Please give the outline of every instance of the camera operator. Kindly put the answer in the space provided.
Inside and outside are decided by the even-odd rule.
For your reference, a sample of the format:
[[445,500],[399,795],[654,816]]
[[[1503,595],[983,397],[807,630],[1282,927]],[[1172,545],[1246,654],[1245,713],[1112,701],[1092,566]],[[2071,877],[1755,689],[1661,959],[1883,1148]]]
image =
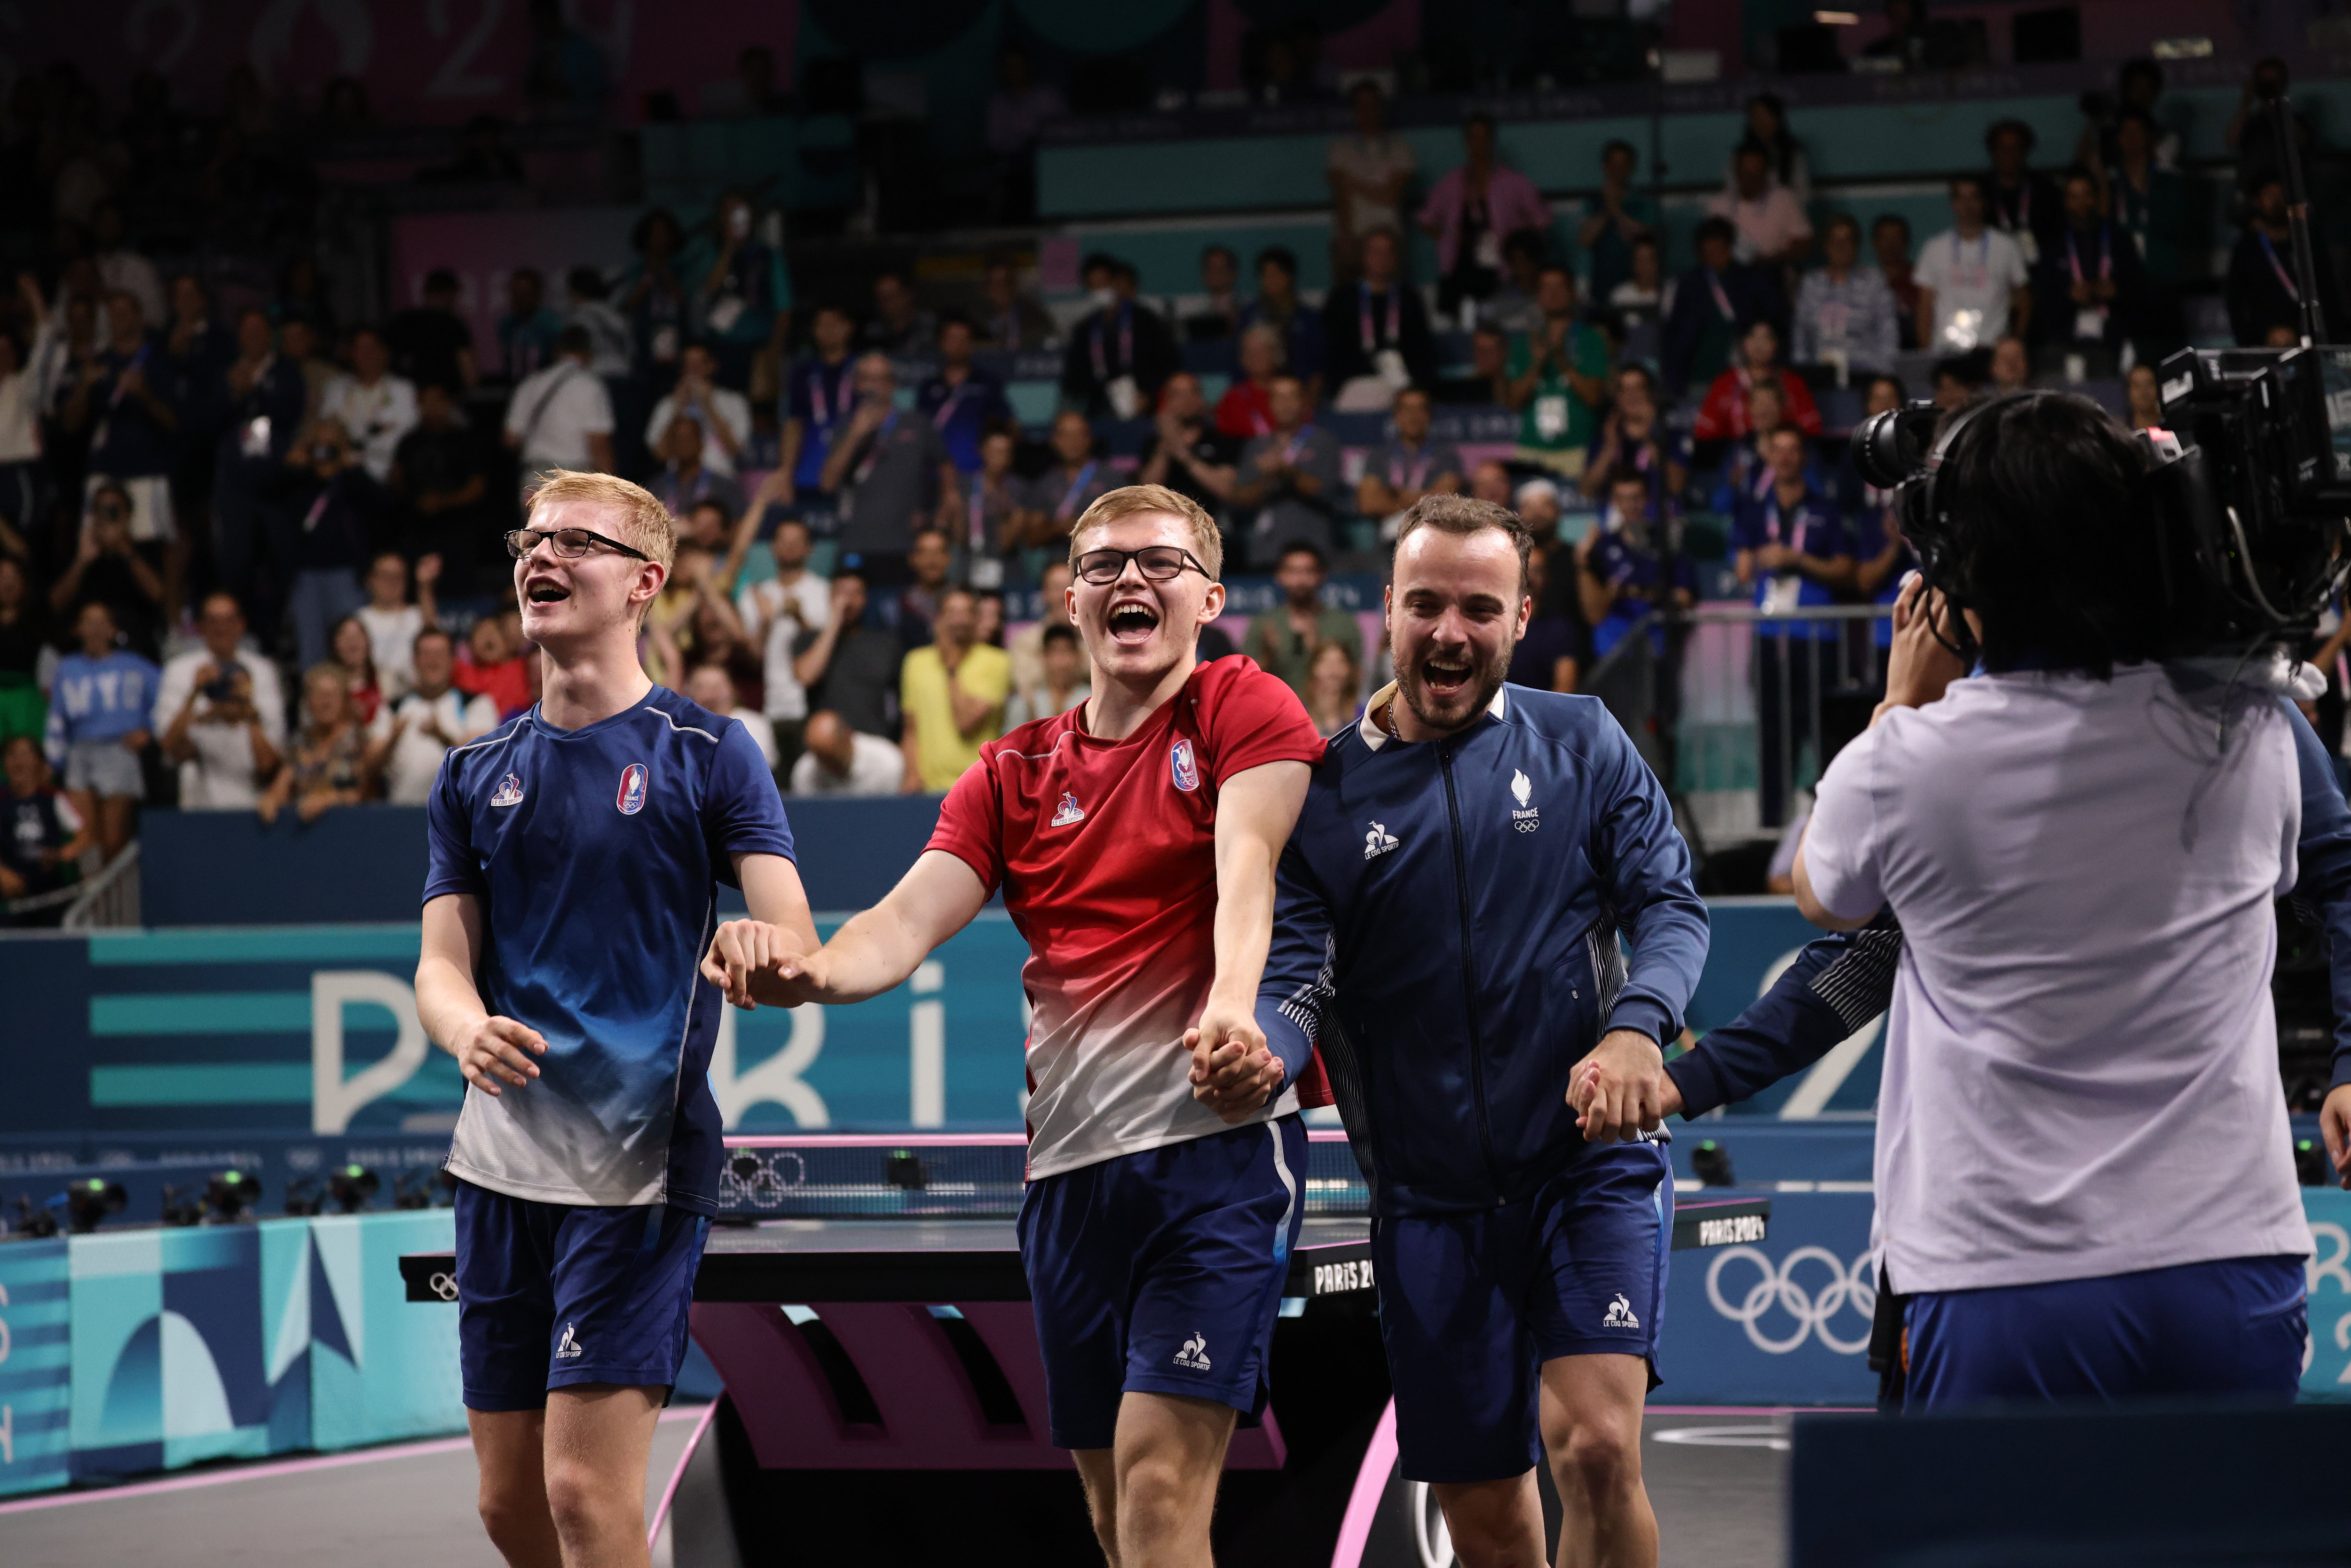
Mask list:
[[2276,941],[2269,904],[2294,885],[2303,799],[2294,712],[2274,692],[2158,664],[2168,631],[2145,504],[2146,461],[2122,428],[2086,400],[2043,392],[1997,399],[1966,411],[1939,466],[1940,574],[1982,655],[1979,675],[1960,681],[1959,615],[1915,580],[1898,599],[1886,702],[1825,774],[1793,876],[1800,908],[1818,925],[1850,931],[1890,912],[1905,933],[1887,1036],[1876,1168],[1878,1253],[1892,1289],[1906,1293],[1908,1404],[1930,1408],[1991,1399],[2294,1394],[2305,1333],[2302,1259],[2311,1251],[2290,1151],[2268,980]]

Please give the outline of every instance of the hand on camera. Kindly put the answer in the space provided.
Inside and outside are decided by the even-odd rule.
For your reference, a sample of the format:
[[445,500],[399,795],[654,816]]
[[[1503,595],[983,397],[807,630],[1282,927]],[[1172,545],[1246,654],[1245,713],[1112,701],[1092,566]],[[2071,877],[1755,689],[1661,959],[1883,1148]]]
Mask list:
[[1939,592],[1927,589],[1923,577],[1914,571],[1906,578],[1894,606],[1892,643],[1887,664],[1887,695],[1873,716],[1873,723],[1893,708],[1923,706],[1941,699],[1950,683],[1969,674],[1967,665],[1953,650],[1952,610]]

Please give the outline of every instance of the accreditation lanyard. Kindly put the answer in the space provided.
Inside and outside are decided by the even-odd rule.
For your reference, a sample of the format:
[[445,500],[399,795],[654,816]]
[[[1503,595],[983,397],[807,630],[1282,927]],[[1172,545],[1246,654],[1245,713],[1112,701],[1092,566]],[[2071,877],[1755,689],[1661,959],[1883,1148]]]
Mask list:
[[840,390],[840,382],[850,374],[851,363],[845,359],[837,369],[820,361],[810,371],[810,395],[815,423],[821,428],[829,427],[841,413],[846,411],[850,399],[842,394],[838,409],[832,402],[833,394]]
[[[1359,329],[1361,345],[1367,352],[1381,346],[1382,340],[1375,334],[1374,317],[1371,303],[1372,290],[1368,284],[1359,284]],[[1385,343],[1393,345],[1400,340],[1400,311],[1401,287],[1392,287],[1385,293]]]
[[109,398],[109,409],[118,406],[129,393],[120,378],[131,370],[142,368],[150,357],[152,344],[143,343],[116,375],[115,382]]
[[1285,467],[1295,466],[1314,430],[1311,423],[1301,426],[1289,440],[1283,451],[1281,461]]
[[[2100,244],[2099,277],[2102,282],[2112,280],[2113,259],[2109,227],[2102,224],[2099,231]],[[2074,279],[2078,284],[2085,280],[2074,232],[2069,228],[2066,237],[2068,265]]]
[[[1119,308],[1118,323],[1120,339],[1118,363],[1123,372],[1131,372],[1134,365],[1132,306],[1123,302]],[[1110,379],[1110,368],[1106,351],[1106,325],[1097,317],[1091,336],[1091,355],[1097,380],[1105,382]]]
[[1057,520],[1066,520],[1073,516],[1078,500],[1092,481],[1097,470],[1097,462],[1090,460],[1077,473],[1056,508],[1055,515]]
[[977,552],[983,552],[987,549],[987,507],[989,486],[985,475],[977,476],[971,488],[968,508],[970,547]]
[[[1764,531],[1767,541],[1775,544],[1782,542],[1781,504],[1775,486],[1767,499]],[[1813,520],[1810,508],[1800,504],[1797,509],[1789,548],[1798,554],[1808,553],[1804,547],[1808,531]]]
[[1408,481],[1400,472],[1398,457],[1393,447],[1389,453],[1387,469],[1391,488],[1417,491],[1423,489],[1431,461],[1427,446],[1425,442],[1420,447],[1410,469]]
[[932,415],[935,428],[944,434],[951,422],[960,401],[972,383],[967,375],[966,380],[953,388]]
[[878,464],[887,442],[899,418],[899,411],[893,409],[876,432],[854,475],[855,483],[862,485],[871,475]]
[[1706,273],[1707,281],[1718,310],[1725,321],[1735,324],[1738,319],[1738,314],[1718,274],[1709,269]]
[[2254,232],[2269,263],[2288,297],[2298,303],[2300,299],[2299,289],[2293,277],[2283,265],[2269,236],[2257,227]]

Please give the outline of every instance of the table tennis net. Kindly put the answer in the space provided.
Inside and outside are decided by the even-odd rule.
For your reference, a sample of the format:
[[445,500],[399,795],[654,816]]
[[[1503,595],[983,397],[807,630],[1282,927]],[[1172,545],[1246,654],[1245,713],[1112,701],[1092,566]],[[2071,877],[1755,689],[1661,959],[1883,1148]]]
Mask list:
[[[917,1137],[886,1144],[812,1137],[787,1142],[766,1139],[728,1147],[722,1169],[720,1201],[723,1218],[899,1217],[1014,1218],[1020,1208],[1027,1149],[1024,1144],[925,1144]],[[1311,1142],[1301,1198],[1307,1215],[1351,1216],[1369,1214],[1368,1195],[1362,1175],[1343,1140]]]

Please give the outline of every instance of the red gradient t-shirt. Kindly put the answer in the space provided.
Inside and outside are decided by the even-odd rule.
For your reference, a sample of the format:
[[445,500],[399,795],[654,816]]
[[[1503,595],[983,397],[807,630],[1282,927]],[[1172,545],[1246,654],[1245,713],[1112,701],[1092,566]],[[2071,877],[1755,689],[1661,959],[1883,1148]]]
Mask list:
[[[1008,911],[1031,948],[1022,980],[1033,1013],[1027,1051],[1031,1178],[1226,1130],[1228,1124],[1192,1098],[1183,1032],[1196,1024],[1214,980],[1215,814],[1218,790],[1233,775],[1279,760],[1319,764],[1325,746],[1290,687],[1241,655],[1198,665],[1183,689],[1126,739],[1110,743],[1085,733],[1082,706],[1023,726],[987,746],[946,796],[928,847],[957,855],[992,889],[1001,885]],[[1267,1120],[1299,1108],[1301,1089],[1291,1084],[1252,1120]],[[1318,1072],[1308,1072],[1304,1103],[1328,1103]]]

